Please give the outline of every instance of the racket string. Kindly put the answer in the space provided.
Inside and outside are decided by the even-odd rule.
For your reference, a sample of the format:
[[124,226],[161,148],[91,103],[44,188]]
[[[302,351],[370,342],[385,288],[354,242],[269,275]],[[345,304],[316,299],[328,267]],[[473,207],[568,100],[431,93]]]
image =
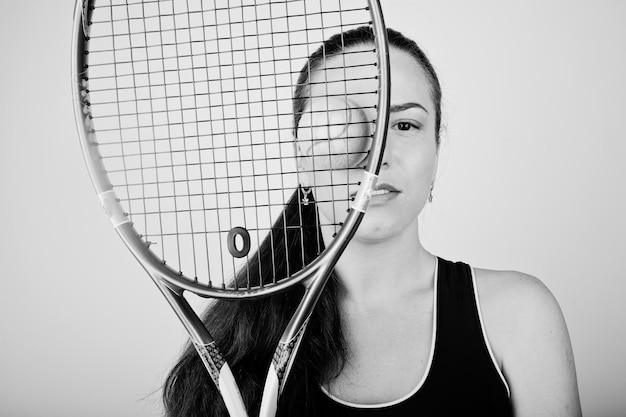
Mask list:
[[[310,54],[329,33],[369,23],[367,18],[345,24],[341,17],[333,18],[337,13],[353,14],[364,12],[366,8],[326,11],[323,1],[310,7],[309,2],[270,2],[259,5],[238,3],[238,12],[224,6],[201,12],[192,10],[196,1],[109,2],[111,19],[93,19],[90,43],[97,46],[90,50],[90,94],[93,99],[92,109],[103,163],[125,209],[146,242],[156,243],[161,257],[191,279],[202,281],[208,286],[228,287],[230,278],[243,268],[246,272],[246,288],[264,284],[249,268],[251,258],[262,259],[255,250],[267,237],[272,251],[272,283],[282,279],[278,265],[289,252],[290,242],[298,242],[300,262],[287,258],[288,275],[293,274],[292,265],[308,263],[305,233],[313,235],[318,254],[324,245],[318,227],[307,231],[300,202],[297,207],[300,226],[293,226],[283,215],[281,228],[270,227],[280,216],[290,195],[298,188],[299,176],[324,172],[328,169],[303,169],[297,166],[297,155],[293,154],[292,90],[298,86],[293,80]],[[225,233],[240,222],[248,229],[254,242],[252,250],[245,259],[237,260],[222,248]],[[215,23],[223,11],[239,18],[226,25]],[[315,199],[318,204],[331,204],[351,198],[337,196]],[[356,182],[336,180],[331,186],[338,188],[354,187]],[[296,28],[293,22],[306,17],[306,28]],[[253,19],[248,16],[260,6],[268,7]],[[330,220],[326,226],[341,227],[341,221]],[[318,83],[345,83],[345,80],[323,80]],[[263,44],[265,34],[276,44]],[[341,153],[328,152],[329,156],[340,156],[354,152]],[[213,32],[219,36],[209,40],[205,34]],[[376,95],[375,90],[353,93]],[[302,7],[289,16],[294,4]],[[211,228],[213,220],[223,226]],[[334,211],[333,220],[343,216]],[[277,233],[282,233],[282,238],[274,242]],[[319,213],[315,210],[316,223],[320,221]],[[213,21],[203,21],[212,13]],[[215,45],[223,50],[208,50]],[[109,28],[99,33],[97,27]]]

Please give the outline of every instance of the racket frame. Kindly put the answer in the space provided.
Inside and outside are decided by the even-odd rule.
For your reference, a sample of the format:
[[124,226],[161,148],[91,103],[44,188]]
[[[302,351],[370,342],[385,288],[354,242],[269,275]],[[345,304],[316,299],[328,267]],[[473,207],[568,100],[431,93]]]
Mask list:
[[92,126],[89,97],[88,60],[89,23],[93,11],[90,0],[77,0],[74,13],[74,32],[72,40],[72,87],[75,117],[83,155],[94,187],[105,211],[123,242],[143,267],[164,296],[180,320],[218,388],[232,417],[243,417],[247,415],[239,390],[231,371],[219,352],[211,335],[195,312],[184,298],[184,291],[190,291],[200,296],[222,299],[243,299],[276,294],[296,284],[302,284],[305,289],[304,295],[282,336],[275,357],[283,357],[279,362],[273,361],[268,374],[261,407],[260,417],[271,417],[275,415],[279,397],[283,389],[310,316],[337,261],[356,231],[363,217],[381,166],[389,117],[390,95],[390,73],[387,34],[381,7],[378,0],[369,0],[379,68],[378,117],[370,152],[357,195],[343,226],[321,255],[311,263],[293,275],[278,282],[261,287],[234,291],[215,287],[209,287],[184,277],[152,253],[135,229],[116,196],[99,153],[96,133]]

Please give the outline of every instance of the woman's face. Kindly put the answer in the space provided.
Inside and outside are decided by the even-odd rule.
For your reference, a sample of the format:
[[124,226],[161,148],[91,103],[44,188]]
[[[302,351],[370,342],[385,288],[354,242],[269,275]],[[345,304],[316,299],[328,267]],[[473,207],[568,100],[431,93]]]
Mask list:
[[[392,46],[390,52],[391,74],[391,107],[386,145],[378,181],[363,220],[354,239],[369,241],[382,241],[409,229],[417,233],[417,217],[426,203],[436,172],[438,153],[435,122],[435,108],[431,97],[430,84],[422,68],[411,55]],[[337,224],[345,218],[349,202],[344,201],[334,202],[338,197],[356,193],[357,183],[361,178],[363,163],[354,166],[353,161],[347,161],[350,166],[324,171],[312,172],[317,158],[308,157],[309,151],[304,141],[298,141],[298,148],[300,155],[301,183],[305,186],[311,186],[318,205],[321,224]],[[362,108],[368,120],[374,120],[376,116],[373,106],[377,100],[375,94],[362,94],[376,89],[376,81],[368,78],[374,70],[370,67],[359,66],[363,61],[373,59],[367,54],[348,54],[327,59],[326,67],[346,67],[340,73],[336,70],[316,72],[312,78],[311,96],[323,95],[321,91],[314,91],[317,77],[344,79],[344,71],[348,71],[346,79],[359,80],[348,83],[331,83],[327,94],[339,96],[346,94],[350,108]],[[326,227],[325,238],[335,232],[334,227]],[[356,112],[352,112],[352,119],[362,117]],[[366,50],[365,45],[351,50]]]

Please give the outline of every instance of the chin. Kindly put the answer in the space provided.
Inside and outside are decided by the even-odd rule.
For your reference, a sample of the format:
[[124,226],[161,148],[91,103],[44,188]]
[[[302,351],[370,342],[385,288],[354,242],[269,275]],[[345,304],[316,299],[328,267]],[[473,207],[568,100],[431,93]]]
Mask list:
[[388,219],[373,219],[366,216],[361,223],[355,234],[354,239],[362,241],[373,242],[384,241],[397,234],[401,228]]
[[418,234],[418,218],[404,218],[400,216],[392,216],[388,213],[377,215],[372,211],[368,211],[362,221],[355,235],[354,239],[360,240],[366,242],[377,242],[384,241],[403,234],[408,231],[414,230]]

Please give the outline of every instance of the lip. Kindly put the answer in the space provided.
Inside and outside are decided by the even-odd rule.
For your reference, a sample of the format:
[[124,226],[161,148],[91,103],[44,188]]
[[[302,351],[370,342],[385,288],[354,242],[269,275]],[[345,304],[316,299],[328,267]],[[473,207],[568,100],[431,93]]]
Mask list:
[[377,184],[373,189],[373,191],[386,190],[392,192],[401,192],[395,187],[387,183],[379,183],[381,184]]
[[[372,195],[371,198],[378,198],[385,197],[389,198],[394,193],[399,193],[402,191],[390,184],[386,183],[381,183],[372,188],[372,192],[374,192],[382,190],[388,191],[388,193],[385,193],[376,195]],[[358,190],[352,193],[351,193],[350,197],[353,199],[355,198]]]

